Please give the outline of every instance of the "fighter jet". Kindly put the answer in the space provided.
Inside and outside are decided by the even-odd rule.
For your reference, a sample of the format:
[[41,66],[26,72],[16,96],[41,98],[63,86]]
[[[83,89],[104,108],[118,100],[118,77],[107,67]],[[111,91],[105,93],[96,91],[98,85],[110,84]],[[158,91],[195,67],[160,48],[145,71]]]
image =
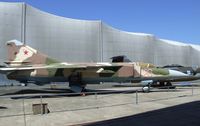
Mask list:
[[73,92],[82,92],[85,88],[87,84],[95,84],[103,82],[121,82],[119,83],[128,82],[142,82],[144,91],[149,91],[149,87],[156,84],[157,85],[163,86],[165,85],[170,86],[171,82],[178,81],[189,81],[193,80],[200,79],[200,76],[191,76],[182,72],[176,70],[172,70],[163,68],[158,68],[152,64],[139,62],[132,62],[125,57],[121,56],[113,57],[111,63],[107,63],[102,62],[98,63],[75,63],[61,62],[57,60],[53,59],[30,47],[17,40],[13,40],[6,42],[6,44],[8,51],[8,61],[5,62],[6,66],[0,68],[0,73],[6,74],[8,79],[15,80],[25,84],[32,83],[39,85],[48,84],[52,82],[69,82],[69,86]]

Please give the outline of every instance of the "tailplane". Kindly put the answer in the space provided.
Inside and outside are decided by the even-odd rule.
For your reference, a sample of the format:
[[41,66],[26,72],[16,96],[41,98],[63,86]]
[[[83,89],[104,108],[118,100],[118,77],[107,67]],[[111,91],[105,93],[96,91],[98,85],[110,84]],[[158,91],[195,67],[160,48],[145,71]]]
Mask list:
[[8,41],[6,44],[8,51],[8,61],[4,62],[7,64],[11,66],[15,66],[28,65],[45,64],[57,63],[58,61],[55,60],[50,58],[46,55],[45,55],[30,47],[17,40],[10,40],[12,41]]

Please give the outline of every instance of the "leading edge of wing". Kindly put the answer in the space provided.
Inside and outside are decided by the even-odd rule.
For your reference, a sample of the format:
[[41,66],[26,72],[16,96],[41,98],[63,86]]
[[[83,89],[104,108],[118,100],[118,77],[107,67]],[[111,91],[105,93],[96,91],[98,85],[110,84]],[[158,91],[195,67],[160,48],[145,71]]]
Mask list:
[[51,64],[53,65],[48,65],[36,66],[32,66],[16,67],[18,66],[14,67],[1,67],[0,70],[1,71],[0,73],[8,71],[10,72],[18,70],[28,70],[43,69],[79,69],[94,68],[98,68],[113,67],[121,67],[121,65],[114,65],[110,66],[104,65],[86,65],[70,64]]
[[27,70],[42,69],[47,69],[56,68],[54,69],[58,68],[56,69],[63,68],[71,69],[78,68],[76,69],[86,68],[86,66],[73,66],[75,65],[71,66],[56,66],[48,65],[46,66],[37,66],[23,67],[8,67],[0,68],[0,71],[10,71],[23,70]]

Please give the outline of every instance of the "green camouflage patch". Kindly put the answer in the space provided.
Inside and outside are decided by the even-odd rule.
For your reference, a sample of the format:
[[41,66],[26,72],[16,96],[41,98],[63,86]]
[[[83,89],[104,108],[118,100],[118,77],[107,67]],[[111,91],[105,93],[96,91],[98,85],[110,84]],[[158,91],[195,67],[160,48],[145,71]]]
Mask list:
[[165,69],[159,68],[152,68],[152,73],[156,75],[169,75],[169,71]]

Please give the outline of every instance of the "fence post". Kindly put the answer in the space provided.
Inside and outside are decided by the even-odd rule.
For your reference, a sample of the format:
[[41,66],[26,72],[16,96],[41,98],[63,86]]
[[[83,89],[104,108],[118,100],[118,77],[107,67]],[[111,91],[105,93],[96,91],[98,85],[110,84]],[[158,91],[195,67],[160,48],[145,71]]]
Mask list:
[[97,92],[95,92],[95,99],[97,99]]
[[192,84],[192,86],[192,97],[194,92],[193,89],[194,91],[193,86]]
[[24,97],[23,99],[23,113],[24,121],[24,125],[26,126],[26,119],[25,108]]
[[136,90],[136,104],[138,104],[138,90]]
[[42,100],[42,96],[40,96],[40,100],[41,108],[41,115],[43,115],[43,109]]

